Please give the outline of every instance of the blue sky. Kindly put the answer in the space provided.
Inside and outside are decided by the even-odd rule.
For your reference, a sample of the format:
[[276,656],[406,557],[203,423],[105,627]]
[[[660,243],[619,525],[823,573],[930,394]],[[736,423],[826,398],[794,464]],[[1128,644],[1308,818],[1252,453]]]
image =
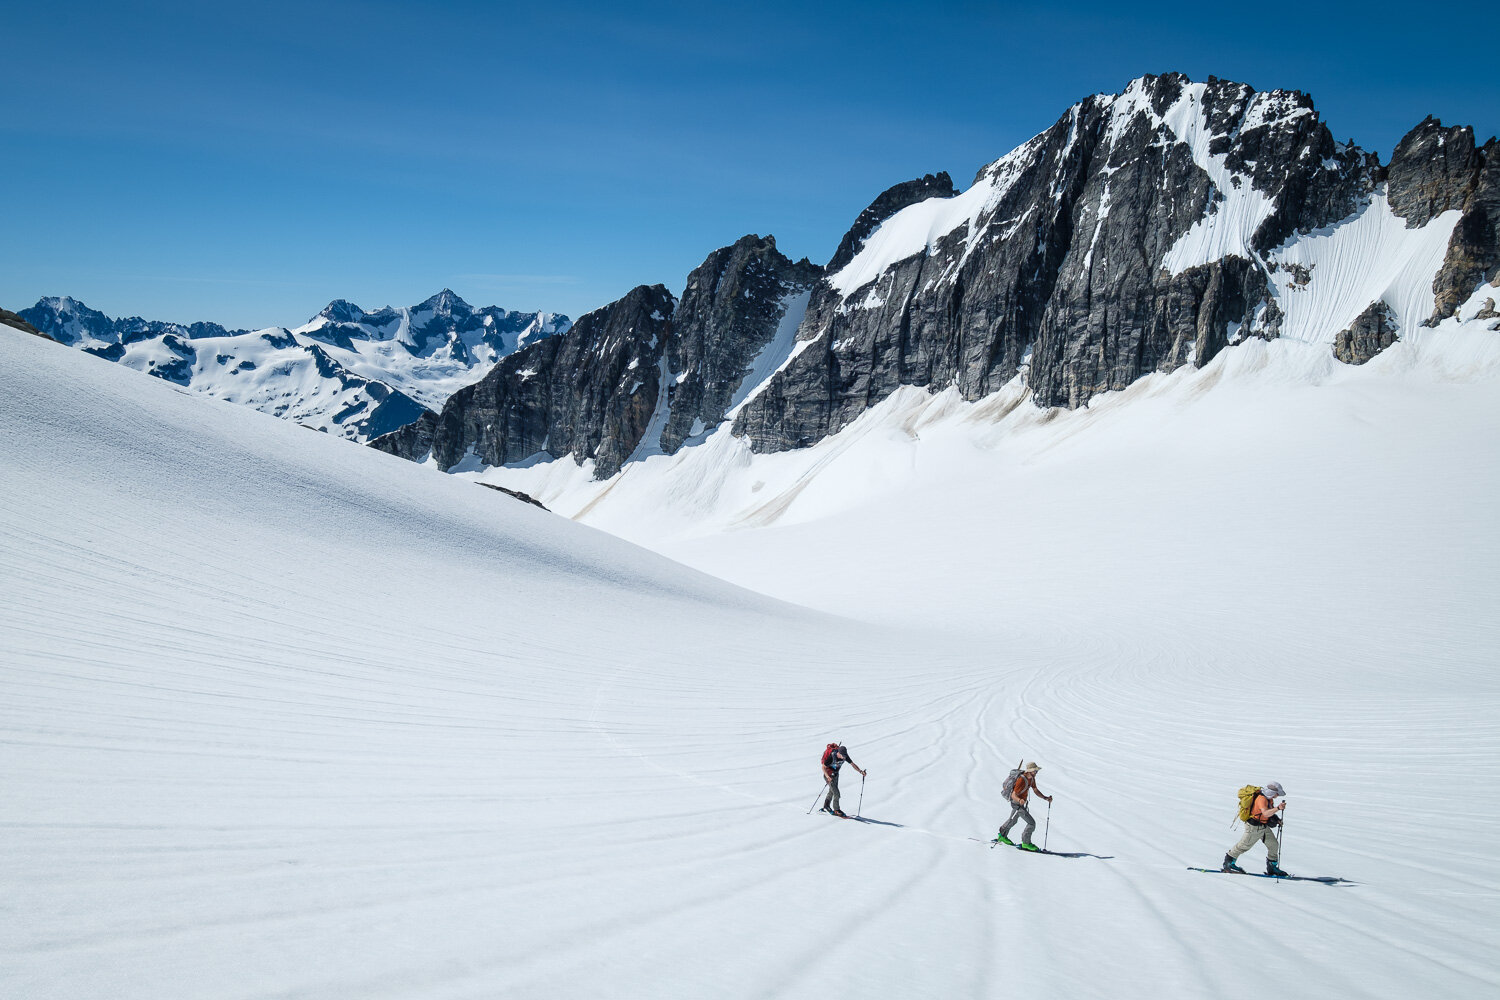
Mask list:
[[0,219],[0,307],[22,309],[43,295],[72,295],[109,314],[255,327],[298,324],[335,297],[370,307],[413,304],[447,286],[474,303],[582,314],[645,282],[676,290],[708,252],[749,232],[774,234],[783,252],[825,262],[858,212],[889,184],[944,169],[963,187],[980,167],[1049,125],[1074,101],[1149,72],[1175,71],[1308,91],[1335,135],[1388,156],[1397,139],[1427,114],[1475,127],[1481,141],[1500,130],[1500,78],[1475,26],[1494,23],[1490,5],[1158,3],[1138,15],[1122,4],[731,4],[279,2],[248,3],[7,4],[0,12]]

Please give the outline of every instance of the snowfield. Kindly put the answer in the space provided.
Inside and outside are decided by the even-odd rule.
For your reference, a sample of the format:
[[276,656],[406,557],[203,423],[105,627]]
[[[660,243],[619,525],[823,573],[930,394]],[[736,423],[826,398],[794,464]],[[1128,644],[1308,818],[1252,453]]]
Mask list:
[[[1487,997],[1500,992],[1500,798],[1498,494],[1500,335],[1434,330],[1356,370],[1326,363],[1327,345],[1255,342],[1070,413],[1040,413],[1015,392],[970,405],[947,394],[899,393],[840,435],[797,454],[752,457],[726,434],[597,484],[569,461],[446,477],[7,329],[0,329],[0,827],[0,995],[31,998],[932,997]],[[1234,789],[1275,779],[1289,790],[1285,868],[1357,882],[1337,887],[1206,874],[1233,841]],[[1040,787],[1055,796],[1048,843],[1078,859],[991,849],[1003,775],[1023,757],[1041,762]],[[861,824],[810,815],[822,745],[841,737],[869,773]],[[529,488],[582,525],[475,486],[469,477]],[[844,776],[846,808],[859,802],[858,774]],[[649,544],[678,563],[587,524]]]

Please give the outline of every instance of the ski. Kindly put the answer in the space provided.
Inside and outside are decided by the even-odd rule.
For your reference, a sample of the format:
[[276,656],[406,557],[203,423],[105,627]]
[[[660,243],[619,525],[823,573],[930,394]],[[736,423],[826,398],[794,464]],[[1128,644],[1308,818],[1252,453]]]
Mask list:
[[1287,874],[1275,875],[1244,871],[1227,871],[1223,869],[1214,869],[1194,867],[1190,867],[1186,870],[1201,872],[1240,875],[1273,880],[1302,881],[1316,882],[1329,885],[1352,885],[1359,884],[1350,880],[1338,877],[1324,876],[1300,876]]
[[[1045,855],[1066,858],[1088,858],[1108,859],[1113,856],[1095,855],[1087,852],[1058,852],[1042,849],[1034,851],[1023,851],[1023,853]],[[989,845],[990,847],[1009,846],[1021,851],[1020,845],[1001,845],[996,839],[984,840],[974,837],[969,837],[972,841]]]

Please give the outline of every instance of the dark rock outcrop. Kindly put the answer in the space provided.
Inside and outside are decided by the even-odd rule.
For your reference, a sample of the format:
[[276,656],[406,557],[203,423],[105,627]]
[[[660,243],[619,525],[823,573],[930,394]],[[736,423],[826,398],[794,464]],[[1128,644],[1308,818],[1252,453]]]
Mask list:
[[36,328],[16,313],[0,308],[0,323],[33,335],[50,340],[54,339]]
[[690,274],[675,313],[672,333],[667,346],[668,411],[659,442],[646,442],[674,454],[689,437],[712,431],[724,420],[753,363],[769,345],[790,306],[788,299],[809,291],[822,275],[822,270],[805,259],[795,264],[777,251],[774,238],[748,235],[729,247],[715,251]]
[[538,453],[594,460],[599,478],[611,477],[633,453],[645,434],[663,393],[663,360],[675,302],[664,286],[639,286],[619,301],[581,317],[570,331],[524,348],[502,360],[483,379],[453,395],[437,416],[424,416],[415,423],[371,442],[373,447],[417,461],[430,456],[441,468],[450,469],[470,454],[491,467],[519,461]]
[[1393,212],[1404,219],[1408,228],[1420,228],[1445,211],[1464,209],[1484,161],[1475,146],[1473,131],[1468,127],[1445,128],[1439,120],[1429,116],[1406,135],[1397,145],[1386,173],[1389,201]]
[[1409,228],[1422,226],[1443,212],[1456,210],[1462,213],[1452,234],[1444,261],[1434,280],[1435,309],[1427,324],[1431,325],[1451,316],[1479,285],[1500,273],[1500,143],[1493,137],[1482,147],[1477,147],[1470,127],[1444,127],[1440,121],[1429,116],[1402,139],[1395,150],[1388,172],[1388,192],[1393,212],[1404,218]]
[[725,420],[759,367],[772,368],[778,331],[786,333],[781,345],[788,354],[801,307],[823,270],[806,260],[794,262],[777,251],[774,238],[749,235],[715,252],[690,274],[680,303],[660,286],[637,288],[621,300],[580,319],[570,332],[521,350],[499,364],[486,378],[452,396],[441,412],[370,443],[377,448],[418,461],[430,455],[441,468],[451,468],[470,454],[489,467],[519,461],[541,452],[556,457],[571,454],[579,463],[593,458],[597,478],[612,476],[631,456],[676,452],[688,439],[711,432]]
[[545,505],[525,492],[494,484],[481,482],[479,485],[504,494],[545,511],[551,512]]
[[1341,331],[1336,335],[1333,352],[1337,359],[1346,364],[1363,365],[1398,340],[1394,313],[1388,304],[1380,300],[1373,303],[1358,316],[1349,328]]

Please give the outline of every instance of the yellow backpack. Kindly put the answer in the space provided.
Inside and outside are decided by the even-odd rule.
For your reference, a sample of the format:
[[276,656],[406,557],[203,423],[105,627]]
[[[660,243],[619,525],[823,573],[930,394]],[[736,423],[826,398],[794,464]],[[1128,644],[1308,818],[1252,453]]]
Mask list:
[[1239,804],[1237,819],[1242,822],[1248,822],[1251,818],[1252,811],[1256,796],[1260,793],[1260,785],[1245,785],[1237,792]]

